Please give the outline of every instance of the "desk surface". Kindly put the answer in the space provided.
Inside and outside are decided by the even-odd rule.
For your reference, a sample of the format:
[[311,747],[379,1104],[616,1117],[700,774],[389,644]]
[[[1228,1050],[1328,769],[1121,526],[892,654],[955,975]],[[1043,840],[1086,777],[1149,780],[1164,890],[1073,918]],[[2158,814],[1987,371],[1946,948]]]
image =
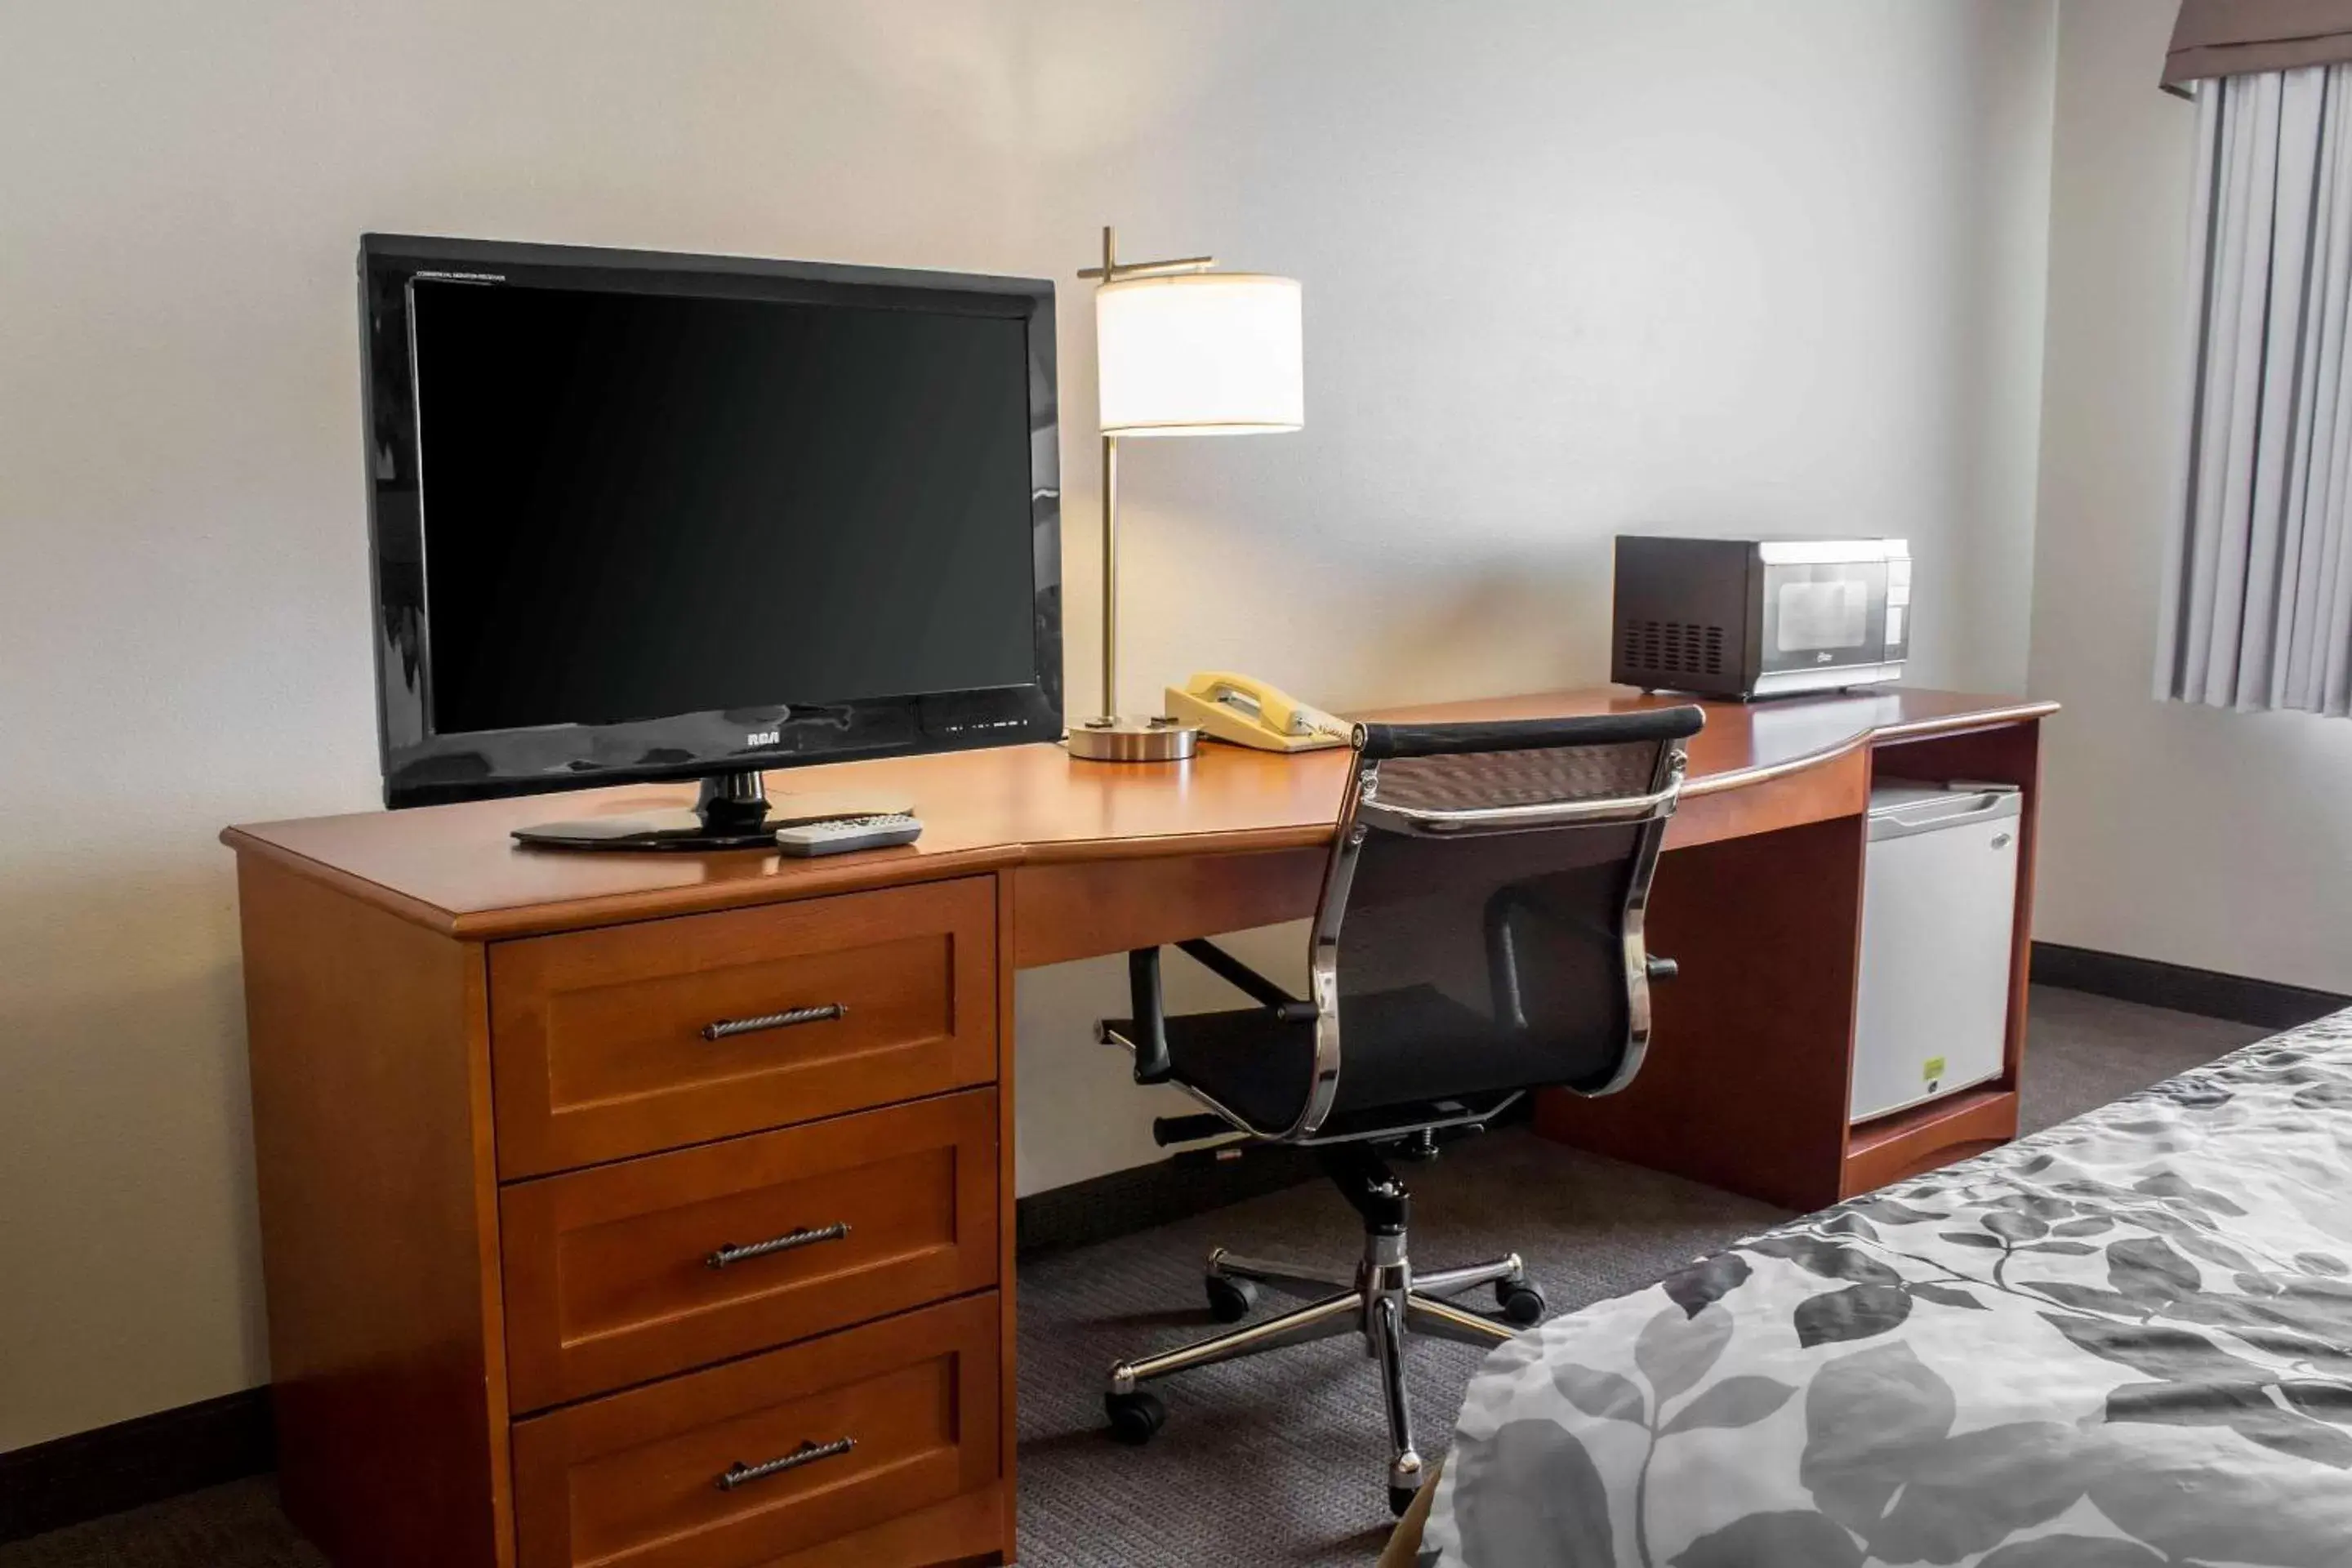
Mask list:
[[[796,790],[853,791],[866,785],[916,803],[926,831],[917,845],[815,862],[749,852],[707,855],[580,853],[522,849],[507,838],[509,829],[551,818],[621,815],[689,803],[688,787],[643,785],[253,825],[226,830],[224,842],[322,878],[422,924],[461,937],[489,938],[689,909],[705,909],[1032,863],[1313,847],[1328,840],[1348,765],[1345,749],[1285,756],[1209,743],[1191,763],[1129,765],[1073,763],[1058,745],[1033,745],[815,766],[772,774],[770,789],[781,801]],[[2055,710],[2052,702],[1902,688],[1752,705],[1706,702],[1707,725],[1691,742],[1685,794],[1696,796],[1753,785],[1837,759],[1872,743],[2037,718]],[[1431,721],[1559,716],[1672,705],[1622,687],[1601,688],[1383,710],[1371,718]]]

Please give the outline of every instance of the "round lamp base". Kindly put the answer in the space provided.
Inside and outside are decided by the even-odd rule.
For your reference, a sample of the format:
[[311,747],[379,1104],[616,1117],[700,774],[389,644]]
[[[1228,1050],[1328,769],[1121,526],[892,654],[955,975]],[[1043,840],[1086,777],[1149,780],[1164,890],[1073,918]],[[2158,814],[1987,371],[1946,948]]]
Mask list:
[[1070,726],[1066,746],[1072,758],[1092,762],[1160,763],[1186,760],[1193,756],[1201,730],[1167,717],[1121,717],[1090,719]]

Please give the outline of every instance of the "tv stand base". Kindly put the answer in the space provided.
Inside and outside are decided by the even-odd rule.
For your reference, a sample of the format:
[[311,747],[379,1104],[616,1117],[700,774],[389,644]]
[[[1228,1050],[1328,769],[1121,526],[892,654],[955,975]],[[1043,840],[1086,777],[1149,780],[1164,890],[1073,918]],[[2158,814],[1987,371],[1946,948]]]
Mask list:
[[702,852],[775,848],[775,831],[787,826],[836,818],[913,811],[912,801],[889,792],[855,793],[835,791],[791,794],[771,802],[760,772],[746,770],[703,778],[696,805],[690,808],[544,823],[513,830],[512,837],[526,847],[547,849],[646,852]]

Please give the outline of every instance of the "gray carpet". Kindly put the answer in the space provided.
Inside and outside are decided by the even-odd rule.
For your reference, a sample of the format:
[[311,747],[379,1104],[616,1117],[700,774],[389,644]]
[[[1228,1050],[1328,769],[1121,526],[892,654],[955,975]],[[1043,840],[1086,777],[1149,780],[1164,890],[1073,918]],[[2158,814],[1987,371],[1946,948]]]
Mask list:
[[[1371,1369],[1346,1339],[1189,1374],[1165,1385],[1170,1424],[1148,1449],[1119,1448],[1100,1434],[1099,1376],[1111,1361],[1208,1331],[1198,1271],[1207,1246],[1345,1259],[1360,1246],[1351,1212],[1320,1184],[1270,1194],[1219,1212],[1029,1265],[1022,1273],[1021,1533],[1025,1568],[1121,1568],[1128,1564],[1365,1565],[1385,1540],[1384,1438]],[[1685,1259],[1769,1224],[1777,1210],[1692,1184],[1548,1145],[1519,1131],[1459,1146],[1435,1165],[1412,1169],[1417,1249],[1423,1267],[1517,1250],[1527,1257],[1558,1311],[1643,1286]],[[2038,987],[2023,1102],[2028,1128],[2044,1127],[2258,1037],[2267,1031]],[[0,1548],[0,1568],[325,1568],[278,1513],[269,1479],[257,1478]],[[1416,1342],[1412,1394],[1424,1451],[1440,1454],[1477,1352],[1439,1342]]]
[[2029,1045],[2021,1108],[2021,1132],[2039,1131],[2209,1060],[2275,1031],[2125,1003],[2078,992],[2037,985],[2031,996]]

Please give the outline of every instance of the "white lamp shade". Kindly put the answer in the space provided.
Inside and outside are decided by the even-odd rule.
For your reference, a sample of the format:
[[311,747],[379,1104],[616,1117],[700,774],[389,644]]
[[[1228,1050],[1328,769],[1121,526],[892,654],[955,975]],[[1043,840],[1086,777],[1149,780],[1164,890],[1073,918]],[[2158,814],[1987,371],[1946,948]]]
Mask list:
[[1265,275],[1203,272],[1118,280],[1097,289],[1097,311],[1100,426],[1104,434],[1122,437],[1266,433],[1298,429],[1304,423],[1301,291],[1297,279]]

